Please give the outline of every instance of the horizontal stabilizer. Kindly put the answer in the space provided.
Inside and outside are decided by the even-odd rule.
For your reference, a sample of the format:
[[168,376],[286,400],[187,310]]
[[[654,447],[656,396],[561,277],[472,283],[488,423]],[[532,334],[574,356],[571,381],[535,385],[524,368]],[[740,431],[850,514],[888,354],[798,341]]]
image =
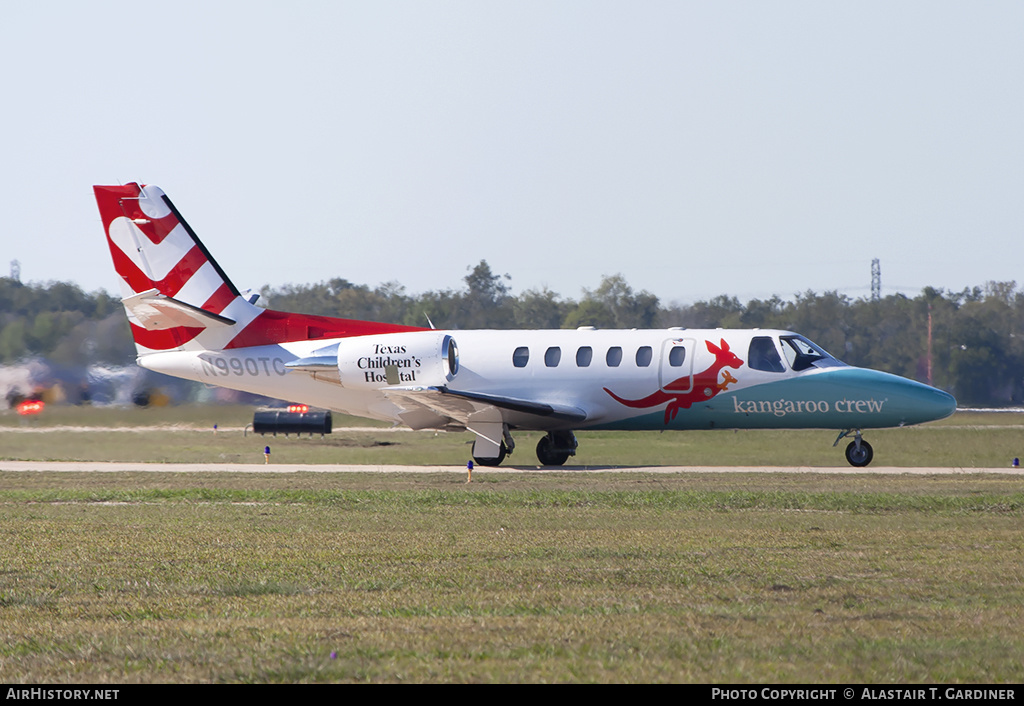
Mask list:
[[155,288],[123,299],[122,303],[143,328],[150,331],[173,329],[179,327],[192,327],[207,328],[213,326],[230,326],[236,324],[234,320],[202,309],[162,294]]

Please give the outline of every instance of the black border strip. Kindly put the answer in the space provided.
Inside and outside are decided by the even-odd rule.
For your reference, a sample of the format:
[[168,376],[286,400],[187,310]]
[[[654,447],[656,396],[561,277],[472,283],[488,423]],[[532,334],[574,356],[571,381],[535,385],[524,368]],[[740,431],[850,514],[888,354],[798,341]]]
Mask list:
[[166,204],[189,235],[215,269],[222,279],[229,287],[232,294],[236,296],[241,296],[239,291],[232,282],[198,237],[195,232],[182,216],[165,193],[162,197]]

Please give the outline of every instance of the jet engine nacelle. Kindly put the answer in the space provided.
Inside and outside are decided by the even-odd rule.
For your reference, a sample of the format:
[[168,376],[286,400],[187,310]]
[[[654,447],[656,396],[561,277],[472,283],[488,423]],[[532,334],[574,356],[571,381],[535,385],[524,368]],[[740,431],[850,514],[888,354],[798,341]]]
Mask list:
[[451,335],[434,331],[419,331],[355,337],[342,340],[337,346],[337,366],[342,386],[356,388],[377,388],[389,386],[442,386],[451,381],[457,373],[459,367],[457,346]]

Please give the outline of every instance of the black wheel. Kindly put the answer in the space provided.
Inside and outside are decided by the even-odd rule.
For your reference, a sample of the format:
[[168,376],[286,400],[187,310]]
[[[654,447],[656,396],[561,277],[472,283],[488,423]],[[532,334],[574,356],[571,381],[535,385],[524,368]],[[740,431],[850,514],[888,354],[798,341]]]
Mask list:
[[869,443],[861,439],[858,441],[853,441],[847,446],[845,454],[848,461],[853,467],[864,467],[870,464],[873,458],[873,449]]
[[491,467],[500,465],[505,458],[507,453],[507,448],[503,440],[500,446],[499,455],[495,458],[478,458],[474,456],[474,462],[480,466],[487,466]]
[[545,466],[561,466],[566,462],[570,455],[569,451],[559,451],[555,450],[550,436],[544,436],[539,440],[536,450],[537,457],[541,464]]

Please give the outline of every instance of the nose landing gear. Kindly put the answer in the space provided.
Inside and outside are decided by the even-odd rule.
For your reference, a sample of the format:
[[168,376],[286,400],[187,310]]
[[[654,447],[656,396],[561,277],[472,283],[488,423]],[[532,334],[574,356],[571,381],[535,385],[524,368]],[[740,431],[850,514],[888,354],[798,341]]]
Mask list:
[[854,440],[849,443],[845,451],[845,455],[848,462],[855,467],[865,467],[869,465],[873,458],[873,450],[870,444],[862,439],[861,431],[859,430],[847,430],[839,434],[833,446],[838,445],[839,441],[853,432],[854,434]]

